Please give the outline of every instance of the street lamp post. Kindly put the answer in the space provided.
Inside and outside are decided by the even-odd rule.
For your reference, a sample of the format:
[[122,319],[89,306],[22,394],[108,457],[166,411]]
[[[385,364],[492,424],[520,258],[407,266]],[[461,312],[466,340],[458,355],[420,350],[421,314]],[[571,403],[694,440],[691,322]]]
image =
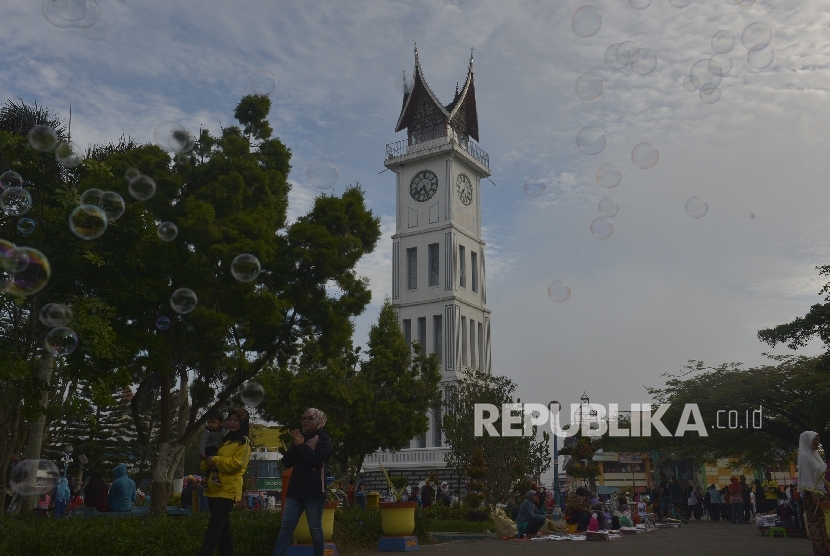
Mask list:
[[70,457],[73,451],[73,446],[67,444],[64,448],[64,456],[62,460],[64,465],[63,472],[63,478],[67,478],[68,465],[74,460]]
[[[559,469],[558,466],[558,438],[556,432],[557,427],[552,427],[553,450],[554,470],[553,491],[554,489],[554,502],[556,506],[560,505]],[[562,405],[557,401],[551,401],[548,406],[551,420],[559,411]]]

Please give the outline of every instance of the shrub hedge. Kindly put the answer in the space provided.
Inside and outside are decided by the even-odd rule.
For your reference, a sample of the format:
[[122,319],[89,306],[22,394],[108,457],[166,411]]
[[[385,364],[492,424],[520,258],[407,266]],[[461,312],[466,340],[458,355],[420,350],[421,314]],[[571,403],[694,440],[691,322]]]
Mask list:
[[[0,556],[50,554],[73,556],[160,556],[196,554],[201,546],[207,524],[207,513],[188,517],[152,516],[143,517],[39,518],[32,516],[7,516],[0,520]],[[268,556],[272,553],[280,528],[280,513],[267,511],[255,512],[236,509],[230,515],[236,556]],[[340,553],[347,554],[360,551],[373,551],[382,534],[380,510],[337,509],[334,540]],[[421,512],[416,512],[416,534],[422,544],[431,542],[428,533],[429,518]]]

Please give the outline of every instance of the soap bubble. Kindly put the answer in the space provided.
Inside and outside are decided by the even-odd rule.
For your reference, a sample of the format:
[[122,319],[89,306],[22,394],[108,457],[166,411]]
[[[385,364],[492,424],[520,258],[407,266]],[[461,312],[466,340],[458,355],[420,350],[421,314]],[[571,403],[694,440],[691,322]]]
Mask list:
[[27,268],[30,262],[30,257],[28,252],[24,248],[19,249],[10,244],[12,249],[5,249],[5,244],[2,259],[2,267],[8,272],[14,274],[21,272]]
[[115,221],[123,215],[125,211],[125,203],[122,197],[118,193],[111,191],[103,192],[99,205],[104,211],[107,217],[108,221]]
[[246,406],[255,407],[261,403],[265,396],[265,391],[263,386],[256,382],[251,381],[244,385],[240,392],[240,398]]
[[158,318],[156,322],[156,326],[158,329],[163,331],[168,329],[170,326],[171,322],[169,318],[165,316],[162,316]]
[[460,231],[465,232],[475,232],[477,227],[476,220],[476,216],[473,210],[469,207],[464,206],[455,209],[452,214],[451,218],[454,226]]
[[140,171],[136,168],[132,167],[128,167],[125,171],[124,177],[128,182],[137,177],[141,175]]
[[95,188],[91,188],[86,190],[81,194],[80,199],[80,204],[90,204],[98,206],[104,193],[102,190]]
[[314,187],[321,190],[331,189],[336,183],[338,179],[339,173],[337,166],[329,160],[322,157],[314,157],[310,162],[307,171],[307,178],[310,184]]
[[691,3],[691,0],[670,0],[670,4],[675,7],[678,8],[683,8],[687,6]]
[[584,154],[595,155],[603,151],[606,145],[606,136],[603,130],[596,126],[586,126],[579,131],[577,135],[577,146]]
[[163,241],[167,242],[172,241],[177,237],[178,231],[177,227],[174,223],[170,222],[163,222],[158,225],[157,230],[157,236]]
[[537,198],[544,194],[546,187],[546,182],[539,178],[535,177],[531,177],[526,180],[523,185],[524,190],[527,195],[533,198]]
[[262,69],[252,73],[250,80],[250,86],[255,93],[259,95],[267,95],[274,91],[276,84],[276,78],[270,71]]
[[185,166],[189,165],[190,161],[190,157],[188,153],[180,153],[175,156],[175,163],[180,166]]
[[52,461],[46,460],[23,460],[16,464],[12,469],[9,478],[10,487],[21,496],[34,496],[51,493],[57,485],[61,475],[57,467]]
[[57,133],[55,131],[52,127],[45,125],[36,125],[31,128],[27,136],[28,141],[31,147],[42,152],[49,152],[55,149],[58,141]]
[[708,204],[704,198],[696,196],[689,199],[685,204],[685,210],[688,215],[693,218],[700,218],[706,215],[708,211]]
[[44,341],[45,348],[51,353],[56,356],[65,356],[74,352],[78,344],[78,339],[76,334],[72,329],[64,327],[57,327],[52,329],[48,332]]
[[234,278],[241,282],[250,282],[256,279],[259,275],[261,271],[261,267],[260,262],[257,257],[251,254],[240,254],[233,259],[231,266],[231,272]]
[[142,201],[150,200],[156,192],[156,185],[153,179],[145,175],[138,175],[129,182],[128,189],[131,196],[136,199]]
[[590,228],[592,235],[598,239],[604,240],[610,237],[613,233],[614,229],[612,221],[606,217],[598,217],[591,223]]
[[[19,247],[13,250],[17,260],[26,259],[25,267],[18,271],[12,272],[12,276],[5,281],[5,292],[15,295],[31,295],[39,292],[45,287],[51,275],[51,267],[49,261],[43,253],[33,248],[25,247]],[[4,264],[8,258],[4,257]]]
[[619,211],[619,206],[615,199],[611,198],[606,198],[601,200],[598,206],[599,212],[602,216],[610,218],[616,216]]
[[52,0],[42,0],[42,12],[45,19],[50,23],[56,27],[63,28],[72,27],[73,22],[65,17],[56,9],[56,3]]
[[642,142],[635,146],[632,151],[631,158],[632,162],[640,169],[648,169],[656,165],[659,160],[659,150],[653,143],[647,142]]
[[[731,56],[721,53],[713,55],[710,59],[710,64],[714,64],[714,72],[717,72],[719,67],[722,76],[728,75],[731,70],[733,66],[733,61]],[[711,68],[709,72],[712,72]]]
[[548,290],[548,295],[553,302],[562,303],[568,300],[571,294],[571,289],[565,281],[561,280],[556,280],[549,285]]
[[629,0],[630,5],[636,9],[640,10],[645,9],[651,5],[652,0]]
[[597,182],[603,187],[608,188],[612,188],[618,185],[621,180],[621,171],[617,169],[612,163],[607,163],[600,166],[597,171],[596,176]]
[[0,196],[0,207],[8,216],[19,216],[28,212],[32,207],[32,198],[30,193],[25,189],[21,187],[10,187],[5,189]]
[[614,43],[607,48],[605,54],[605,62],[608,67],[615,70],[619,70],[625,67],[627,63],[622,63],[618,61],[616,54],[617,50],[621,43]]
[[640,75],[645,75],[649,74],[655,70],[657,63],[657,55],[650,48],[641,48],[634,52],[631,57],[631,67],[634,72]]
[[71,322],[73,315],[71,308],[63,304],[57,303],[48,303],[42,307],[39,313],[39,319],[42,324],[51,328],[64,326]]
[[721,90],[718,88],[712,87],[710,88],[704,88],[699,91],[699,96],[701,101],[707,104],[713,104],[718,101],[721,97]]
[[86,0],[86,12],[83,18],[73,22],[74,27],[86,29],[93,26],[98,21],[99,13],[99,6],[95,0]]
[[603,82],[599,75],[593,72],[585,72],[578,77],[575,84],[575,92],[581,99],[590,101],[594,100],[602,94],[603,90]]
[[83,154],[79,147],[75,144],[67,141],[63,141],[58,143],[55,149],[55,156],[58,163],[66,168],[74,168],[81,164],[83,158]]
[[575,11],[572,17],[572,29],[578,36],[585,37],[589,37],[594,35],[600,30],[602,22],[602,15],[595,7],[587,5],[579,8]]
[[632,62],[632,54],[638,50],[637,44],[632,41],[624,41],[619,43],[614,54],[619,64],[622,64],[622,68],[628,65]]
[[34,232],[36,225],[35,221],[30,218],[26,217],[21,219],[17,223],[17,229],[21,234],[28,235]]
[[7,171],[0,174],[0,189],[17,188],[23,188],[23,180],[21,175],[16,172],[12,171]]
[[167,120],[158,124],[154,131],[154,141],[156,145],[167,152],[178,153],[184,153],[189,152],[194,148],[196,139],[190,131],[180,123],[175,121]]
[[686,75],[683,80],[682,85],[684,89],[685,90],[689,92],[693,92],[698,89],[697,88],[692,82],[690,75]]
[[773,63],[775,56],[774,48],[765,48],[758,50],[750,50],[747,54],[747,61],[750,66],[757,70],[765,69]]
[[198,303],[198,299],[196,295],[192,290],[185,288],[180,288],[173,292],[170,299],[170,304],[174,311],[181,314],[185,314],[189,313],[195,309]]
[[772,29],[766,24],[762,22],[756,22],[747,26],[744,30],[741,37],[743,45],[749,50],[760,50],[765,48],[772,41]]
[[73,234],[82,239],[87,240],[95,239],[101,236],[106,230],[108,223],[106,214],[100,207],[90,204],[85,204],[77,207],[70,213],[69,220],[69,227]]
[[52,0],[53,5],[57,13],[66,20],[74,22],[82,19],[86,15],[87,7],[87,0]]
[[692,67],[689,74],[692,86],[697,90],[718,87],[722,79],[723,73],[722,69],[715,59],[699,59]]
[[98,41],[103,40],[106,36],[108,31],[107,26],[103,20],[97,19],[92,26],[84,29],[84,35],[89,39],[94,41]]
[[717,53],[725,53],[731,51],[735,43],[735,37],[733,33],[727,30],[721,30],[714,34],[711,41],[712,48]]

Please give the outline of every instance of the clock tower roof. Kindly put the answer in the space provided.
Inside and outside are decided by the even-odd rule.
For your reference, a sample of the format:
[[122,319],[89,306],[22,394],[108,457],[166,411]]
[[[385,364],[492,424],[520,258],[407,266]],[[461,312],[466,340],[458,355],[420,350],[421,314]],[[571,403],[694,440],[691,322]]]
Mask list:
[[467,135],[479,141],[472,51],[466,81],[461,90],[457,90],[453,100],[449,105],[443,106],[427,83],[419,61],[418,50],[415,46],[415,64],[412,87],[409,91],[405,89],[402,109],[395,130],[396,132],[406,129],[418,129],[431,126],[448,124],[456,131],[463,135]]

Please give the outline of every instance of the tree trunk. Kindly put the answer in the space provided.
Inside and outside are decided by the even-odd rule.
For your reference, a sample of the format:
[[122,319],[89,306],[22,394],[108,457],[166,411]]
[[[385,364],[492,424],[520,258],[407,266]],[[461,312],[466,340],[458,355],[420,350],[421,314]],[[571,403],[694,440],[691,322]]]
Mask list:
[[154,462],[151,493],[151,513],[155,515],[161,515],[165,513],[168,501],[170,498],[172,490],[172,480],[175,472],[184,453],[184,446],[180,444],[171,446],[169,442],[160,443],[158,459]]
[[[18,432],[23,394],[23,380],[18,380],[14,400],[12,404],[10,423],[8,431],[0,436],[0,485],[6,485],[8,478],[9,464],[15,452],[18,439]],[[5,508],[6,488],[0,489],[0,508]],[[4,519],[6,512],[4,511],[0,510],[0,520]]]
[[[180,372],[179,399],[179,407],[177,419],[176,436],[183,445],[182,438],[186,429],[190,407],[189,408],[188,385],[188,377],[187,370],[183,368]],[[181,457],[175,471],[174,478],[178,479],[183,478],[184,472],[184,457]]]
[[[41,455],[44,430],[46,422],[46,417],[45,413],[48,405],[49,393],[49,387],[52,375],[54,364],[54,359],[50,354],[42,357],[39,361],[37,376],[37,386],[42,389],[39,403],[41,407],[41,413],[37,419],[30,424],[26,458],[30,460],[39,460]],[[31,514],[34,509],[37,501],[37,496],[22,497],[20,513],[23,515]]]

